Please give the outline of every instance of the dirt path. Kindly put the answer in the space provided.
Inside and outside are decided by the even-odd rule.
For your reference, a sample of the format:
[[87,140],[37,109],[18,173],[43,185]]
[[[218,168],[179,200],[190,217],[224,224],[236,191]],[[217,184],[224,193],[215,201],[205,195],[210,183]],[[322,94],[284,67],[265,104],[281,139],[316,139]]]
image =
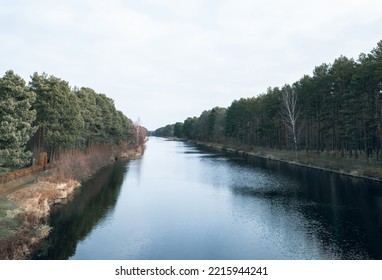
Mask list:
[[24,214],[25,218],[20,218],[19,214],[23,215],[23,213],[30,214],[24,210],[23,211],[24,206],[10,198],[10,195],[14,196],[18,194],[20,190],[30,193],[30,189],[38,185],[38,178],[47,175],[44,173],[38,173],[29,175],[4,184],[0,184],[0,260],[5,259],[28,259],[33,249],[49,232],[49,227],[42,223],[36,222],[32,223],[28,222],[28,219]]
[[33,174],[35,175],[30,175],[4,184],[0,184],[0,197],[5,197],[15,191],[28,186],[36,182],[41,175],[42,174]]
[[16,235],[20,226],[20,223],[15,219],[9,216],[9,211],[12,211],[17,206],[13,202],[8,199],[8,195],[18,190],[28,186],[37,181],[38,175],[29,175],[29,176],[12,181],[5,184],[0,184],[0,246],[2,249],[2,241]]

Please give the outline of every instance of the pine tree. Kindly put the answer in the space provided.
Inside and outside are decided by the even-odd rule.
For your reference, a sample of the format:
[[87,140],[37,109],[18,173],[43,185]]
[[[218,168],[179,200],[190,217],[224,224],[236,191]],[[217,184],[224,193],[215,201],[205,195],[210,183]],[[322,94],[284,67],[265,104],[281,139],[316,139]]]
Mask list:
[[53,76],[41,75],[34,73],[30,86],[32,90],[36,93],[36,100],[34,107],[37,113],[36,122],[42,132],[41,134],[45,143],[45,147],[49,152],[49,157],[51,161],[54,157],[56,152],[61,148],[74,148],[78,142],[84,125],[80,110],[78,99],[76,95],[71,90],[67,82]]
[[6,72],[4,76],[0,80],[0,167],[4,167],[17,168],[26,165],[30,160],[32,153],[29,151],[25,151],[25,146],[32,135],[36,130],[32,124],[36,117],[36,111],[31,109],[32,105],[35,100],[35,94],[28,89],[24,80],[11,70]]

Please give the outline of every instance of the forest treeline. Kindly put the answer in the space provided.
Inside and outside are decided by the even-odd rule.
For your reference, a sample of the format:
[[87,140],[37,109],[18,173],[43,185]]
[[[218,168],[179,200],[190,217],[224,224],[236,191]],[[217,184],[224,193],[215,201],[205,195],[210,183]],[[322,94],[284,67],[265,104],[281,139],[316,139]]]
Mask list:
[[5,171],[30,165],[35,161],[40,152],[46,152],[48,156],[48,161],[52,162],[60,156],[64,151],[85,150],[92,147],[105,145],[109,147],[132,148],[143,143],[145,135],[145,129],[134,123],[120,111],[115,108],[114,101],[104,94],[98,93],[90,88],[72,88],[68,82],[51,75],[34,73],[31,77],[31,81],[27,84],[21,77],[10,70],[0,79],[0,171]]
[[[249,147],[262,147],[278,149],[305,149],[309,151],[334,151],[341,156],[358,157],[362,152],[367,158],[374,157],[381,161],[382,121],[382,42],[381,40],[369,54],[360,54],[357,60],[341,56],[331,64],[323,64],[314,68],[313,75],[306,75],[291,85],[287,84],[281,87],[268,88],[267,92],[251,98],[243,98],[239,100],[234,100],[228,108],[215,108],[202,112],[199,117],[190,117],[183,121],[157,129],[153,134],[158,136],[182,138],[235,145],[245,145]],[[291,113],[285,103],[285,96],[296,96],[296,109],[293,113],[295,122],[295,135],[291,131]],[[296,146],[292,137],[296,136]]]

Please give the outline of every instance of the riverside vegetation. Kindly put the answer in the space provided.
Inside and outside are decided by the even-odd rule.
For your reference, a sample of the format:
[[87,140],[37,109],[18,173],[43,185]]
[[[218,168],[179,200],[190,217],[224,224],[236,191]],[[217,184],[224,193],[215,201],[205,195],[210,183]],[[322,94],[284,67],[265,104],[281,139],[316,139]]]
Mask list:
[[360,54],[358,60],[341,56],[331,64],[323,64],[314,68],[312,76],[306,75],[291,85],[286,84],[282,87],[268,88],[267,92],[251,98],[243,98],[236,100],[227,108],[216,107],[205,111],[198,117],[190,117],[183,121],[158,128],[153,134],[159,136],[179,138],[210,143],[232,149],[250,152],[255,155],[333,170],[352,175],[382,179],[382,54],[382,41],[368,54]]
[[[67,82],[56,77],[45,74],[34,73],[28,85],[23,79],[12,71],[7,71],[0,81],[0,175],[30,166],[41,165],[49,167],[46,171],[34,176],[32,184],[23,183],[23,180],[0,185],[3,195],[0,195],[0,259],[27,259],[40,241],[48,235],[50,230],[47,221],[51,208],[56,204],[64,203],[78,186],[98,170],[120,157],[132,158],[142,155],[146,134],[146,129],[134,123],[120,111],[116,110],[113,100],[88,88],[71,88]],[[46,163],[41,163],[39,157],[42,153],[46,155]],[[8,186],[13,184],[13,189]]]

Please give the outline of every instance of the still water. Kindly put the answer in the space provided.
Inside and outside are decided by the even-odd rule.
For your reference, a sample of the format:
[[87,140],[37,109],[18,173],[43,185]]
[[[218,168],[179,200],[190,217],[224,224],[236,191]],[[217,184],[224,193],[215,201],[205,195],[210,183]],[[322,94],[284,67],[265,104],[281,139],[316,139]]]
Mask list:
[[367,181],[263,159],[244,159],[231,157],[202,150],[191,144],[151,137],[148,142],[144,156],[140,159],[128,161],[118,161],[113,165],[101,171],[81,188],[73,199],[66,205],[56,209],[51,218],[52,233],[35,258],[50,259],[229,259],[382,259],[382,183]]

